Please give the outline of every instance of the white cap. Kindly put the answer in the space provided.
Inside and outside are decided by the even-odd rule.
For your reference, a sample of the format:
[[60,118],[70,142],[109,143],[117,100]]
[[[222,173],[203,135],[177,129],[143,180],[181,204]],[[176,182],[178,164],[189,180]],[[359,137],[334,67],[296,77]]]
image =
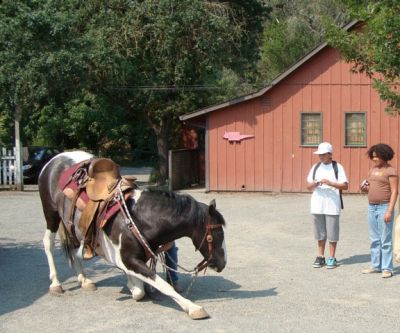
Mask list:
[[331,144],[327,142],[322,142],[324,143],[320,143],[318,147],[318,150],[314,152],[314,154],[321,155],[321,154],[332,153],[333,149]]

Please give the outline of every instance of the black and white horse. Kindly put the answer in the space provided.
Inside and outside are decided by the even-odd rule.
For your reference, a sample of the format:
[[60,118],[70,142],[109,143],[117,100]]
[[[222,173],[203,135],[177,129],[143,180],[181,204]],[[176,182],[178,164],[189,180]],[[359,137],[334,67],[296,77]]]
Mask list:
[[[177,194],[169,192],[152,192],[135,190],[133,194],[125,200],[127,210],[153,252],[161,245],[185,236],[191,238],[194,245],[207,261],[207,265],[218,272],[222,271],[226,264],[226,253],[223,227],[225,223],[223,217],[216,209],[214,200],[208,205],[198,202],[190,196]],[[208,317],[207,313],[203,308],[180,295],[165,281],[146,265],[148,257],[144,248],[139,242],[128,227],[126,221],[126,215],[122,211],[116,213],[99,233],[97,254],[102,256],[110,263],[116,266],[125,272],[128,280],[127,284],[132,294],[133,300],[140,301],[145,295],[144,282],[172,298],[192,319],[199,319]],[[69,218],[71,202],[57,185],[61,174],[71,166],[81,161],[93,158],[91,154],[80,151],[58,154],[44,168],[39,177],[39,191],[47,226],[43,241],[49,266],[51,283],[49,290],[53,293],[62,293],[63,289],[58,278],[53,256],[55,238],[61,222]],[[76,250],[65,235],[67,229],[63,227],[60,231],[60,237],[67,251],[70,261],[78,276],[78,280],[82,288],[95,290],[96,286],[91,280],[86,277],[81,263],[77,256]],[[74,216],[75,222],[79,220],[80,212],[77,210]],[[78,239],[82,237],[77,229],[76,235]]]

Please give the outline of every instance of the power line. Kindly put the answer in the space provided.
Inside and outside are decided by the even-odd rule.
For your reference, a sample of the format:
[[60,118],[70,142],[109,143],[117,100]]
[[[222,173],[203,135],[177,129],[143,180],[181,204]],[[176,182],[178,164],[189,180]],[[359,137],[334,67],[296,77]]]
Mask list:
[[196,85],[174,86],[133,86],[127,85],[125,86],[108,86],[109,89],[116,90],[135,90],[156,91],[189,91],[214,90],[219,90],[223,88],[215,86],[207,85]]

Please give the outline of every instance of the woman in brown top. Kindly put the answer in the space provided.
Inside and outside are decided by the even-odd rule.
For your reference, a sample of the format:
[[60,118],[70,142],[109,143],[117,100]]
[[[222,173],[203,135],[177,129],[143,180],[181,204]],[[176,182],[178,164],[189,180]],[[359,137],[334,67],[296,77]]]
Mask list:
[[371,267],[362,271],[365,274],[382,272],[382,278],[390,278],[393,274],[392,234],[394,217],[394,207],[397,199],[398,191],[398,175],[396,170],[387,162],[393,159],[394,153],[391,147],[385,144],[380,143],[369,148],[367,154],[375,165],[370,169],[368,177],[361,185],[361,190],[368,193],[368,199],[369,203],[368,210],[369,235],[371,242],[370,248],[371,256]]

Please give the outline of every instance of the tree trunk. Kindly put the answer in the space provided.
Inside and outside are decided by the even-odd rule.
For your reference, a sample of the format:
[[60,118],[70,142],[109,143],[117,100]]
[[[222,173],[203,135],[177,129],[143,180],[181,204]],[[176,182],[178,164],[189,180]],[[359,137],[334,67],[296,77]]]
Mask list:
[[163,129],[162,129],[159,135],[157,135],[157,147],[159,159],[159,167],[160,177],[159,181],[161,185],[165,184],[165,183],[168,178],[168,138],[167,131]]
[[157,148],[159,160],[159,171],[160,175],[159,182],[160,185],[164,185],[168,177],[168,163],[169,139],[171,120],[164,118],[161,123],[157,124],[152,123],[151,125],[156,135]]

